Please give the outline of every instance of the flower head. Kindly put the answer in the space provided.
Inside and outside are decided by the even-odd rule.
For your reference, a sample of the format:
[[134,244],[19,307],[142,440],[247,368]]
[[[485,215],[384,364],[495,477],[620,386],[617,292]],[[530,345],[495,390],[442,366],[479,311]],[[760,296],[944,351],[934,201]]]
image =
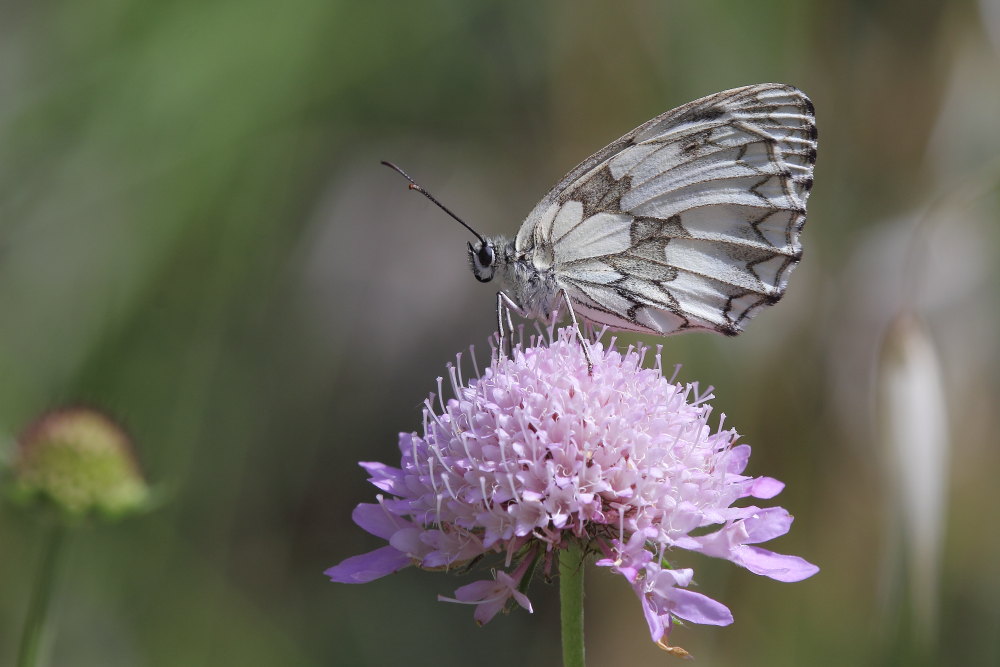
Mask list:
[[67,517],[81,517],[94,514],[107,518],[120,518],[146,509],[149,504],[150,490],[138,466],[130,439],[123,429],[104,413],[84,407],[67,407],[47,412],[32,423],[20,437],[14,468],[13,497],[25,503],[36,500],[54,507]]
[[476,620],[484,624],[511,600],[531,611],[521,585],[536,562],[550,572],[556,552],[574,541],[602,557],[596,563],[624,576],[639,597],[653,640],[664,645],[674,619],[722,626],[733,622],[727,607],[691,589],[693,569],[672,567],[666,560],[682,549],[727,559],[751,571],[781,581],[799,581],[819,570],[799,557],[777,554],[753,545],[786,533],[793,518],[781,507],[731,506],[741,498],[773,498],[784,486],[774,478],[743,476],[751,451],[734,430],[709,427],[711,392],[700,392],[697,384],[678,385],[663,376],[659,351],[652,369],[642,365],[650,350],[642,345],[619,352],[613,345],[591,344],[592,375],[572,330],[567,327],[548,339],[516,346],[511,357],[497,359],[482,374],[465,384],[459,367],[448,367],[454,399],[431,396],[425,404],[423,434],[400,434],[401,467],[362,463],[381,492],[376,504],[359,504],[352,517],[361,528],[388,541],[388,546],[346,560],[325,572],[334,582],[363,583],[413,565],[427,569],[452,569],[485,555],[497,554],[496,576],[458,589],[455,601],[477,604]]

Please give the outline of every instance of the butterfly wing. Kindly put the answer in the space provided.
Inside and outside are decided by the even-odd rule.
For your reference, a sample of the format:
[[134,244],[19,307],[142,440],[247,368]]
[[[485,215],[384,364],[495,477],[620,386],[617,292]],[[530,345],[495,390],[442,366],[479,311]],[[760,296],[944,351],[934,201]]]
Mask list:
[[817,137],[812,103],[799,89],[781,84],[760,84],[717,93],[668,111],[637,128],[582,162],[546,195],[524,221],[516,240],[518,255],[529,257],[540,271],[551,269],[570,297],[577,313],[591,321],[618,329],[666,334],[689,329],[707,329],[730,335],[738,334],[761,307],[777,302],[784,294],[790,272],[802,256],[799,236],[806,219],[806,202],[813,179]]

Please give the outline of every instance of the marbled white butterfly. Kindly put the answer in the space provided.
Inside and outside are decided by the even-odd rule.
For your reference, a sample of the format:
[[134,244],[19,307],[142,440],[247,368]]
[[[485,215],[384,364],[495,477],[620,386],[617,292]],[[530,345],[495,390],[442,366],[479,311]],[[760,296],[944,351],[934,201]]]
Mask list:
[[735,336],[763,306],[774,304],[784,295],[790,273],[803,255],[799,238],[806,219],[806,207],[818,148],[813,104],[801,91],[789,85],[766,83],[724,91],[686,104],[648,121],[583,161],[558,183],[529,213],[515,238],[481,236],[394,165],[385,163],[405,176],[412,185],[475,234],[479,242],[468,245],[473,274],[482,283],[498,278],[497,312],[502,350],[505,307],[528,317],[554,319],[565,303],[590,363],[589,353],[576,316],[611,329],[666,334],[690,330],[708,330]]

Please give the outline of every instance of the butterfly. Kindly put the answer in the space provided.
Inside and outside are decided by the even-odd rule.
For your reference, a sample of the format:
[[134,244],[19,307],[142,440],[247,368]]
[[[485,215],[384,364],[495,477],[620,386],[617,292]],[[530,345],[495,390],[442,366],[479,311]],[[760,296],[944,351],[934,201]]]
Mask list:
[[530,212],[514,238],[480,235],[392,163],[383,162],[407,178],[411,185],[471,231],[479,241],[467,247],[473,273],[480,282],[498,281],[497,318],[502,350],[505,308],[509,328],[511,308],[523,316],[552,320],[566,307],[592,370],[591,358],[577,318],[613,329],[666,335],[691,330],[708,330],[734,337],[762,307],[774,304],[784,295],[790,273],[802,257],[800,235],[806,220],[806,203],[811,189],[818,144],[813,104],[803,92],[787,84],[765,83],[723,91],[691,102],[651,119],[584,160],[551,189]]

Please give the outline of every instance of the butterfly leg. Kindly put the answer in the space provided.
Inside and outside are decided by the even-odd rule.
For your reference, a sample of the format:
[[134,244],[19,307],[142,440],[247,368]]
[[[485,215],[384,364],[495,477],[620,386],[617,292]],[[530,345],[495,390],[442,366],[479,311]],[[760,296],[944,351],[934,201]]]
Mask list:
[[[503,292],[498,290],[497,295],[497,313],[498,335],[498,360],[505,354],[504,345],[505,338],[504,325],[504,320],[506,315],[507,326],[511,334],[513,333],[513,325],[510,313],[512,309],[520,315],[522,312],[518,305]],[[511,343],[511,354],[512,352],[512,341]]]
[[589,344],[584,335],[580,327],[573,308],[571,300],[565,288],[562,288],[560,291],[568,310],[578,340],[582,347],[587,364],[588,370],[588,375],[593,375],[593,363],[589,348]]

